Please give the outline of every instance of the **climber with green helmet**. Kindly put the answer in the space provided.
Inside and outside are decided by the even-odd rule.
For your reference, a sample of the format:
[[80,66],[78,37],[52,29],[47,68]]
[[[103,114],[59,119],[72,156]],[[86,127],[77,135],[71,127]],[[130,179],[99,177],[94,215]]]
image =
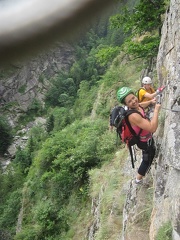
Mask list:
[[140,133],[140,137],[141,141],[136,145],[142,150],[142,161],[138,169],[138,173],[135,180],[135,183],[141,183],[143,178],[149,169],[155,154],[155,149],[153,137],[152,135],[156,130],[158,126],[158,114],[160,110],[160,104],[156,103],[155,105],[154,112],[152,119],[150,120],[146,117],[145,112],[142,105],[138,101],[138,99],[131,88],[127,87],[121,87],[117,92],[117,97],[118,101],[122,103],[128,107],[128,109],[138,110],[141,114],[136,113],[132,113],[132,114],[128,116],[128,120],[136,134]]

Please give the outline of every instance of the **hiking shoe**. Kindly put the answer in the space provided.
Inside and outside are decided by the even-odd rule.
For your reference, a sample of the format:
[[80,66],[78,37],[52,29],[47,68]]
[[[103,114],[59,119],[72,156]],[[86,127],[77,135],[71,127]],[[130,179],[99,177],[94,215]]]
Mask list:
[[138,182],[135,178],[134,180],[133,178],[132,183],[139,185],[141,185],[143,183],[143,179],[142,179],[139,181]]

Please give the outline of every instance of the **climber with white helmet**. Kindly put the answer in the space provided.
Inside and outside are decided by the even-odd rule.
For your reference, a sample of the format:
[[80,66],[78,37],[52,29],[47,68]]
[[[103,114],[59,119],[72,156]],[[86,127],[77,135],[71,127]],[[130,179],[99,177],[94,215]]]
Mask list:
[[[142,88],[139,89],[139,93],[138,96],[139,102],[143,102],[148,101],[150,100],[155,98],[154,97],[156,96],[156,93],[153,87],[152,86],[152,81],[150,77],[144,77],[142,80]],[[150,101],[150,105],[151,103],[155,103],[156,102],[152,102]]]
[[147,76],[142,79],[142,86],[137,92],[137,96],[140,104],[141,103],[145,103],[143,107],[145,108],[147,116],[150,118],[152,117],[152,113],[154,108],[155,102],[156,104],[156,99],[155,97],[162,92],[164,88],[163,86],[159,88],[155,91],[153,87],[152,86],[152,79],[149,77]]

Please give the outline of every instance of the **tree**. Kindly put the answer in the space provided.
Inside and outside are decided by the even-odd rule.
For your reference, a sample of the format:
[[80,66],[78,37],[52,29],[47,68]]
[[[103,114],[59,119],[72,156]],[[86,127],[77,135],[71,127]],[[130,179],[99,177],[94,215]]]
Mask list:
[[64,107],[72,105],[74,98],[76,94],[76,87],[73,78],[70,78],[66,75],[68,74],[59,73],[59,74],[56,79],[55,78],[53,82],[52,80],[52,85],[51,87],[46,94],[46,100],[45,98],[46,104],[46,105],[55,106],[53,107],[57,106]]
[[128,37],[123,45],[123,49],[126,53],[134,55],[135,57],[142,58],[150,59],[157,55],[161,32],[162,22],[162,14],[165,13],[165,0],[140,0],[138,4],[133,8],[129,10],[126,6],[122,12],[122,14],[118,14],[110,18],[111,28],[123,28],[124,32]]
[[48,119],[47,118],[46,127],[46,131],[49,133],[53,130],[54,126],[54,120],[55,120],[53,115],[52,113]]
[[100,48],[98,52],[95,56],[97,60],[100,64],[101,66],[105,66],[117,56],[120,50],[120,48],[116,46],[117,47],[108,46],[104,46]]
[[20,169],[24,174],[31,165],[32,163],[31,155],[29,151],[24,149],[22,149],[19,147],[16,152],[15,159],[14,158],[14,163],[19,165]]
[[12,133],[10,124],[9,124],[7,119],[1,116],[0,117],[0,137],[1,135],[0,140],[0,154],[4,154],[11,143],[12,141]]

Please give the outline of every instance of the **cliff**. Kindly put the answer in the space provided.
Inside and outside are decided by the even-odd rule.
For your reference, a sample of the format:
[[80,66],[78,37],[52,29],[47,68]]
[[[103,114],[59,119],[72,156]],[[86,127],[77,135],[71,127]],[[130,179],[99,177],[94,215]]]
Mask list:
[[54,78],[59,71],[68,71],[71,65],[74,60],[73,53],[73,49],[70,44],[64,43],[56,43],[52,49],[45,53],[45,51],[36,57],[29,59],[25,62],[16,62],[11,64],[7,70],[0,69],[0,103],[3,107],[6,103],[9,108],[9,114],[11,125],[15,125],[19,114],[26,112],[32,103],[35,99],[40,102],[43,107],[44,101],[44,96],[48,88],[51,84],[52,79]]
[[[179,136],[180,130],[180,78],[180,50],[179,46],[180,34],[179,26],[180,8],[180,2],[177,0],[171,0],[169,9],[166,14],[162,30],[162,35],[157,58],[157,73],[159,81],[159,85],[166,85],[166,90],[162,96],[162,102],[161,113],[159,119],[159,127],[155,134],[157,149],[157,154],[154,165],[151,170],[151,174],[146,178],[151,178],[149,191],[147,187],[136,187],[130,184],[128,191],[124,208],[123,221],[123,230],[122,239],[146,239],[155,240],[159,230],[166,226],[172,228],[172,240],[180,240],[180,156],[180,140]],[[150,229],[147,228],[147,231],[143,230],[143,226],[138,226],[139,216],[143,216],[144,212],[148,209],[146,205],[145,200],[150,189],[153,189],[153,198],[151,201],[152,206]]]
[[157,71],[160,85],[166,85],[167,89],[163,97],[162,108],[161,113],[162,117],[160,121],[161,125],[157,134],[157,138],[160,146],[156,174],[155,172],[154,183],[155,188],[154,195],[154,206],[152,216],[152,220],[150,232],[150,239],[154,239],[154,235],[160,226],[169,221],[171,222],[173,229],[173,240],[177,240],[180,239],[180,169],[180,140],[179,136],[180,130],[180,80],[179,76],[180,72],[180,50],[179,46],[180,34],[179,26],[180,10],[180,2],[177,0],[171,0],[169,11],[167,12],[162,31],[162,36],[157,59]]
[[[155,240],[158,232],[161,227],[170,222],[173,230],[172,237],[173,240],[180,240],[180,172],[180,147],[179,131],[180,129],[179,123],[180,117],[180,88],[179,84],[180,64],[180,50],[179,46],[180,34],[179,28],[180,4],[178,0],[171,0],[169,9],[166,14],[164,24],[162,30],[162,36],[157,59],[157,72],[159,81],[159,85],[166,85],[166,89],[162,97],[162,106],[158,130],[155,135],[157,146],[157,152],[156,161],[151,170],[151,174],[149,174],[146,180],[148,184],[146,187],[135,187],[130,183],[126,181],[126,187],[122,188],[115,197],[113,208],[111,209],[111,217],[116,206],[120,196],[127,192],[125,205],[123,211],[123,229],[118,239],[132,240],[136,239],[145,240]],[[43,103],[44,93],[51,83],[48,79],[53,78],[59,70],[67,70],[73,60],[71,47],[67,45],[58,47],[47,54],[43,54],[39,57],[31,60],[24,65],[20,64],[15,66],[15,72],[7,77],[0,79],[0,94],[5,102],[17,102],[15,113],[26,111],[34,98],[36,98]],[[96,238],[96,234],[102,224],[100,221],[100,205],[105,189],[102,187],[97,200],[92,199],[92,213],[94,220],[89,229],[89,234],[85,237],[92,240]],[[151,211],[151,223],[147,226],[138,225],[138,221],[141,216],[144,221],[146,210]],[[130,178],[134,174],[134,170],[125,169],[123,174],[127,174]],[[147,203],[145,197],[152,191],[150,194],[154,198]],[[91,117],[94,118],[94,111]],[[139,155],[138,161],[141,161]],[[118,228],[119,233],[122,230]],[[151,206],[147,206],[150,202]],[[115,226],[113,221],[113,227]]]

